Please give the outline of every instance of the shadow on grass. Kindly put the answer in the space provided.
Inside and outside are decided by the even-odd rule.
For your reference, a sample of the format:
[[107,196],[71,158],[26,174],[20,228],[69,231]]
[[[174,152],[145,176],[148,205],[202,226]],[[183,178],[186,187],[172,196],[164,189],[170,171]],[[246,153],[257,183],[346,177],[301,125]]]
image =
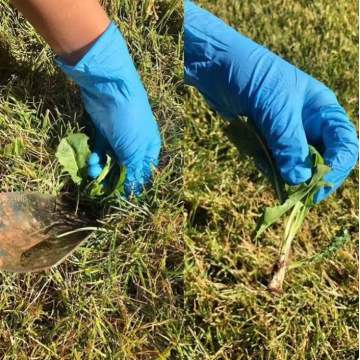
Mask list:
[[24,62],[18,62],[12,54],[10,46],[5,39],[0,36],[0,90],[3,98],[10,97],[20,103],[29,103],[36,107],[37,114],[40,118],[50,112],[54,118],[61,114],[62,122],[55,121],[51,123],[49,141],[48,145],[53,149],[58,145],[58,134],[62,133],[62,129],[70,125],[73,127],[77,123],[79,127],[84,127],[88,128],[88,121],[85,116],[81,102],[78,88],[72,83],[66,79],[65,75],[59,70],[51,67],[39,66],[37,67],[34,61]]

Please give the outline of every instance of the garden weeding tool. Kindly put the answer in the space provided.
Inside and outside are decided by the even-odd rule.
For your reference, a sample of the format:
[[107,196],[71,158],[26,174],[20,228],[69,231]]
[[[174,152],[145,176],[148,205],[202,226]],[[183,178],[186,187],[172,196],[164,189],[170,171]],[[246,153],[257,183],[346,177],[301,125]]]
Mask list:
[[54,196],[28,192],[16,192],[12,193],[0,193],[0,271],[19,272],[34,272],[48,269],[60,263],[85,241],[96,227],[90,225],[96,224],[84,213],[74,211],[75,206]]

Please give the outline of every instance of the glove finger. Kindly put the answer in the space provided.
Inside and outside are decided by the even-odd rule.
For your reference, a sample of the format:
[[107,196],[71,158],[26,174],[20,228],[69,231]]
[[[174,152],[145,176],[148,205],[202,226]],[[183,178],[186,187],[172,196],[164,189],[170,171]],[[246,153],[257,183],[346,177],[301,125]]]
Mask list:
[[147,157],[144,159],[143,170],[143,175],[144,185],[146,186],[150,184],[152,180],[153,174],[153,172],[156,168],[159,160]]
[[126,177],[124,187],[126,197],[130,197],[131,195],[140,196],[142,192],[145,183],[144,178],[143,165],[145,156],[143,152],[137,151],[135,155],[132,159],[128,160],[123,163],[126,168]]
[[132,159],[125,162],[125,165],[127,170],[127,174],[125,182],[125,193],[127,197],[133,194],[136,196],[140,196],[145,186],[151,182],[152,174],[152,168],[158,166],[160,150],[161,150],[161,139],[159,134],[153,138],[156,139],[149,144],[144,152],[140,151],[136,151],[135,155]]
[[152,174],[153,170],[156,169],[159,163],[159,157],[161,148],[161,144],[160,135],[157,139],[157,141],[153,142],[150,146],[148,146],[146,155],[144,158],[143,168],[144,184],[147,185],[151,182]]
[[320,202],[334,192],[342,184],[356,164],[358,157],[358,147],[359,145],[355,129],[343,108],[339,105],[335,106],[330,106],[320,111],[320,123],[322,123],[322,141],[325,149],[324,154],[325,163],[329,165],[332,170],[325,176],[325,180],[334,185],[330,188],[323,188],[315,195],[314,199],[316,203]]
[[301,119],[301,111],[297,111],[296,107],[292,108],[290,100],[284,98],[284,102],[277,101],[271,113],[267,115],[268,119],[260,124],[260,129],[265,138],[275,160],[278,169],[284,181],[289,184],[294,185],[302,183],[308,180],[312,176],[311,161],[309,154],[309,147]]
[[330,187],[323,187],[315,194],[313,199],[315,204],[317,204],[328,197],[329,196],[338,189],[340,185],[341,185],[348,175],[348,173],[338,169],[332,169],[324,178],[325,181],[333,185]]
[[160,134],[158,134],[155,138],[156,140],[151,143],[147,148],[145,158],[148,162],[150,162],[156,167],[158,166],[160,153],[161,149],[161,141]]
[[95,139],[94,150],[90,155],[87,161],[88,167],[88,176],[93,179],[96,179],[101,173],[103,169],[106,158],[106,154],[108,146],[107,142],[100,132],[97,132],[96,135]]
[[125,195],[128,197],[132,195],[140,196],[143,191],[145,186],[150,184],[152,179],[152,172],[158,164],[158,158],[155,158],[150,155],[145,155],[142,160],[136,162],[132,162],[130,165],[126,165],[126,177],[124,186],[125,190]]
[[143,175],[142,170],[140,172],[132,169],[131,168],[127,168],[127,173],[125,182],[124,187],[125,195],[128,199],[131,195],[133,195],[137,197],[141,195],[143,191],[145,184],[145,183]]

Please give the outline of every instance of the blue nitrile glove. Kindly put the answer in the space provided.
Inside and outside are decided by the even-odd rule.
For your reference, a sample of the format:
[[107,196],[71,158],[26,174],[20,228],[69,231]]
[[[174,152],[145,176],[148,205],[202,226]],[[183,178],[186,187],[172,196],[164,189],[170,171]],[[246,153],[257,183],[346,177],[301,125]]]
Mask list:
[[107,29],[78,63],[74,66],[67,65],[61,59],[57,59],[58,64],[64,72],[80,86],[81,94],[85,108],[98,131],[94,152],[88,160],[88,170],[89,176],[96,178],[101,172],[105,158],[105,153],[110,152],[114,154],[121,165],[125,165],[127,175],[125,185],[126,194],[134,193],[136,195],[140,194],[144,185],[150,181],[152,166],[157,166],[161,143],[158,127],[149,104],[148,97],[129,53],[125,42],[120,32],[114,23],[111,23]]
[[358,153],[358,142],[355,130],[345,111],[339,104],[334,93],[324,85],[271,52],[237,32],[218,18],[189,1],[185,1],[185,83],[196,87],[203,95],[209,104],[224,117],[231,121],[242,115],[249,117],[261,132],[271,150],[282,177],[288,184],[299,184],[311,178],[311,167],[308,143],[316,146],[323,154],[325,161],[333,169],[324,179],[334,185],[332,188],[323,188],[316,194],[315,201],[319,202],[339,187],[356,164]]

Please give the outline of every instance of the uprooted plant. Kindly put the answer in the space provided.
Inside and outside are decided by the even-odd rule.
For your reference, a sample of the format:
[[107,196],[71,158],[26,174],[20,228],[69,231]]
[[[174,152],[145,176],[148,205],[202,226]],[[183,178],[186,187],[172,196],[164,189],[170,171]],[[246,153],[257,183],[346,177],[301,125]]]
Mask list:
[[278,220],[285,214],[291,211],[286,223],[281,246],[279,259],[274,267],[273,277],[268,286],[269,290],[275,292],[281,292],[287,267],[288,267],[291,244],[296,235],[299,231],[309,210],[315,205],[314,200],[314,196],[322,186],[331,186],[323,180],[324,176],[331,170],[325,163],[322,157],[314,148],[310,146],[310,153],[312,158],[313,168],[313,176],[309,182],[296,186],[286,186],[287,190],[287,200],[281,205],[269,208],[266,208],[261,220],[260,225],[256,234],[256,239],[269,227]]
[[313,147],[309,145],[309,151],[312,162],[313,171],[312,178],[307,182],[300,185],[294,186],[285,185],[282,180],[277,170],[269,149],[256,128],[246,119],[240,118],[238,122],[232,124],[226,131],[227,134],[241,152],[255,159],[256,164],[259,170],[270,179],[273,185],[281,204],[277,206],[266,208],[257,227],[255,238],[259,238],[264,232],[267,229],[285,215],[291,212],[286,222],[279,253],[278,259],[273,267],[272,278],[268,285],[268,289],[274,293],[281,293],[286,272],[288,267],[295,268],[311,263],[322,261],[330,256],[341,247],[349,240],[349,234],[345,231],[340,235],[335,237],[328,247],[308,259],[289,264],[289,258],[291,250],[291,244],[298,233],[305,219],[311,208],[315,206],[314,200],[314,196],[321,187],[333,186],[324,180],[324,176],[330,171],[330,167],[325,164],[324,160],[318,151]]
[[125,167],[119,167],[113,158],[107,155],[106,162],[100,175],[94,181],[89,181],[87,174],[87,160],[91,152],[88,144],[89,140],[88,136],[82,133],[75,133],[69,135],[61,140],[56,153],[57,158],[62,167],[63,172],[69,175],[74,184],[78,186],[83,196],[92,199],[97,199],[99,198],[108,199],[124,194],[124,185],[126,173]]

